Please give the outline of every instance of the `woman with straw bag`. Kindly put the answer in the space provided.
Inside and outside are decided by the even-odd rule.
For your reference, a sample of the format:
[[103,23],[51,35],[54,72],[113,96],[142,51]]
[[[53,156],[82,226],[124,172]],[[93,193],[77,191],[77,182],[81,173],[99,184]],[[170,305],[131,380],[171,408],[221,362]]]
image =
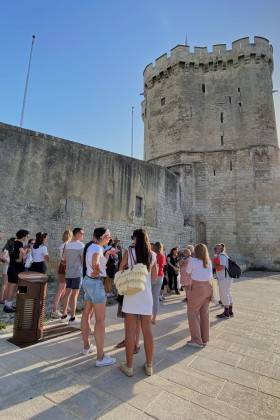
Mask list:
[[121,371],[127,376],[133,376],[133,356],[135,341],[135,335],[137,324],[137,317],[140,316],[141,325],[144,341],[144,346],[146,357],[146,361],[144,367],[145,371],[148,376],[152,375],[153,371],[152,365],[153,363],[153,337],[151,325],[151,321],[153,302],[151,287],[151,282],[157,278],[156,254],[151,249],[150,243],[146,229],[140,229],[134,230],[133,235],[135,243],[135,247],[130,249],[130,252],[125,254],[120,265],[120,272],[128,265],[129,269],[138,264],[142,264],[146,266],[148,272],[146,276],[145,289],[132,295],[124,295],[123,306],[123,310],[126,319],[125,332],[126,362],[120,365]]

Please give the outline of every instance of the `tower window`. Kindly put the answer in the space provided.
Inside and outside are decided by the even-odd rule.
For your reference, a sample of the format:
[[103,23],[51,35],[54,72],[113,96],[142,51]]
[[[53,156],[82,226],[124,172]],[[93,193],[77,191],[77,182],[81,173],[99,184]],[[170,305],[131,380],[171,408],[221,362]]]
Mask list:
[[224,121],[223,111],[220,116],[220,120],[222,124]]
[[165,98],[162,98],[161,101],[161,106],[164,106],[165,104]]
[[221,145],[225,144],[224,143],[224,136],[222,134],[221,139]]
[[239,87],[238,90],[239,94],[241,91],[241,89]]
[[238,102],[240,112],[242,112],[242,105],[240,101],[239,104]]
[[205,84],[202,84],[202,92],[205,93]]
[[229,96],[229,103],[231,103],[231,96]]
[[230,170],[231,172],[233,167],[232,166],[232,161],[230,161]]
[[136,195],[135,210],[135,216],[137,217],[141,217],[142,215],[142,203],[143,199],[141,197],[137,196]]
[[216,176],[216,171],[214,169],[214,176]]

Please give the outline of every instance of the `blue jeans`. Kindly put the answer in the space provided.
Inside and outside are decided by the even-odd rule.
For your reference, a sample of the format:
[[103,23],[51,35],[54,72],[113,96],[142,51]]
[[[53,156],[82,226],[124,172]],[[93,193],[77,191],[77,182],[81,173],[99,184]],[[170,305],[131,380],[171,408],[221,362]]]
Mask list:
[[82,287],[84,291],[84,300],[92,302],[94,304],[105,303],[106,301],[106,297],[104,288],[103,281],[102,279],[93,279],[89,277],[86,275],[83,280],[82,285]]

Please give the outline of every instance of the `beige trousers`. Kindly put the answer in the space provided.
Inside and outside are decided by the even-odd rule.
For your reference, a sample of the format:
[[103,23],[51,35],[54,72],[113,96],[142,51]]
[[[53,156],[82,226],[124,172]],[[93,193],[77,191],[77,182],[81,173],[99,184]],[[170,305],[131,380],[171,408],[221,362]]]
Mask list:
[[211,296],[212,291],[208,281],[200,281],[192,280],[191,289],[189,293],[188,300],[187,311],[189,327],[191,337],[191,341],[196,343],[200,345],[209,341],[209,307]]

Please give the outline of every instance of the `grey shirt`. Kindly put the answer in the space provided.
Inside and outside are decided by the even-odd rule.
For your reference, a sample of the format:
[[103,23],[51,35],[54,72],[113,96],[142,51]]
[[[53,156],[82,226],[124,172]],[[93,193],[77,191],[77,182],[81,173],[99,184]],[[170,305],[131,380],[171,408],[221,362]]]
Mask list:
[[65,250],[66,266],[66,270],[65,277],[68,278],[78,278],[82,277],[82,259],[84,247],[83,243],[79,241],[73,241],[66,244]]

